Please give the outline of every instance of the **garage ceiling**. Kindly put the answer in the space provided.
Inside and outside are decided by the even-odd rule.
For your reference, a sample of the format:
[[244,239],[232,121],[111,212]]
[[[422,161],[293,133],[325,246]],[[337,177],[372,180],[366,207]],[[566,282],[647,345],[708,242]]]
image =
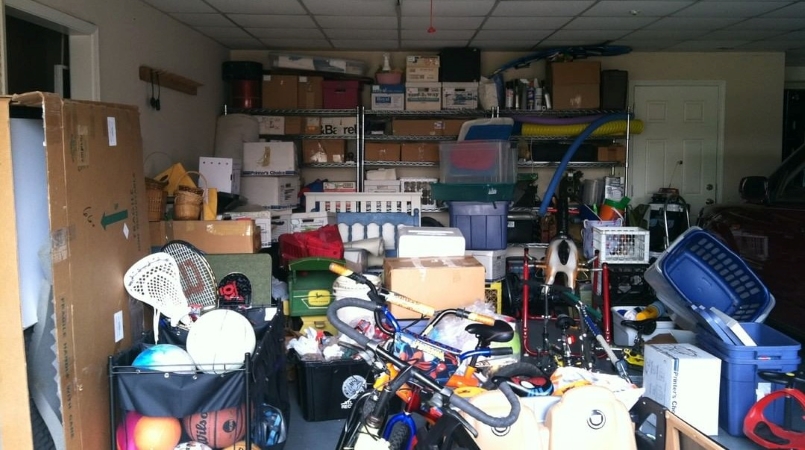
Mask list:
[[[388,51],[433,50],[441,48],[470,46],[488,50],[531,50],[550,47],[586,45],[606,43],[631,46],[634,51],[671,52],[785,51],[787,66],[805,65],[805,1],[651,0],[283,0],[143,0],[149,4],[232,50],[347,50]],[[431,4],[433,33],[428,32],[431,22]]]

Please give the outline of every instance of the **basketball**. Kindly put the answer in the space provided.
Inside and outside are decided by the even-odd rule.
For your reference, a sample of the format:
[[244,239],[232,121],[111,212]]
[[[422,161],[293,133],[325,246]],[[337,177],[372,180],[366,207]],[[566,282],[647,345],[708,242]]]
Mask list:
[[[246,443],[245,441],[240,441],[236,443],[222,450],[247,450]],[[253,443],[252,442],[251,449],[254,450],[261,450],[261,448],[257,445]]]
[[214,448],[221,448],[229,446],[244,438],[246,431],[245,405],[216,411],[198,413],[188,416],[183,419],[184,430],[191,439]]
[[124,420],[118,425],[116,432],[116,440],[117,450],[138,450],[134,441],[136,423],[144,416],[135,411],[130,411],[126,413]]
[[180,421],[173,417],[155,417],[143,416],[136,424],[134,432],[134,442],[137,450],[173,450],[180,440],[182,431]]
[[177,445],[173,450],[212,450],[212,448],[205,444],[199,442],[193,441],[187,441],[189,442],[184,442]]
[[178,346],[170,344],[158,344],[150,347],[141,352],[133,361],[132,366],[136,368],[154,370],[164,372],[173,372],[189,374],[195,373],[195,364],[188,352]]
[[199,317],[189,330],[186,344],[187,351],[201,371],[212,374],[220,374],[239,369],[243,365],[245,353],[253,353],[256,343],[256,337],[252,326],[248,319],[236,311],[225,309],[218,309],[206,313]]

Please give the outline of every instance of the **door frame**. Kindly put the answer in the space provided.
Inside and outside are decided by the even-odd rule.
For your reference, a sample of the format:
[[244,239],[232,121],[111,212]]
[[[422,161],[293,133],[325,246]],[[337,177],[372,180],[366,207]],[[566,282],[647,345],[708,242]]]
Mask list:
[[70,48],[70,58],[68,62],[70,70],[70,76],[71,98],[75,99],[100,101],[100,68],[99,45],[99,31],[96,25],[61,12],[32,0],[0,0],[0,56],[2,63],[0,69],[0,93],[8,94],[7,77],[5,28],[5,7],[13,8],[23,14],[28,20],[41,26],[53,29],[61,33],[67,34]]
[[[722,200],[722,192],[724,168],[724,160],[725,106],[726,80],[635,80],[629,82],[629,99],[628,104],[631,105],[631,112],[635,112],[635,88],[640,87],[664,87],[671,86],[694,87],[718,87],[718,112],[716,158],[716,189],[715,202],[719,204]],[[627,179],[633,179],[631,159],[633,156],[633,152],[628,152],[627,157]],[[629,188],[632,195],[633,193],[633,183]]]

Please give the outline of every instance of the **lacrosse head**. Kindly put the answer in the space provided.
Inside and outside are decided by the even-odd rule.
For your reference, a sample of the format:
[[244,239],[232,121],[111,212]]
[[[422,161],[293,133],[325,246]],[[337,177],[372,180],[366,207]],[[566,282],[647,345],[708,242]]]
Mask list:
[[190,308],[181,287],[179,269],[173,257],[166,253],[159,252],[147,256],[136,263],[127,271],[124,277],[124,284],[127,291],[132,297],[149,305],[170,319],[172,326],[177,326],[180,320],[185,323],[190,323],[189,316]]

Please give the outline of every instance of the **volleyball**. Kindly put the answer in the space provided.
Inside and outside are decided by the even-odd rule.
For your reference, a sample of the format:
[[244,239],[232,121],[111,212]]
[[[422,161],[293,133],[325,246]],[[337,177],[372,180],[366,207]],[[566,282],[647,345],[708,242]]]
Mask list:
[[206,313],[199,317],[189,330],[186,344],[187,351],[201,371],[212,374],[220,374],[239,369],[243,366],[245,353],[253,353],[256,343],[256,338],[253,327],[247,318],[235,311],[226,309],[218,309]]

